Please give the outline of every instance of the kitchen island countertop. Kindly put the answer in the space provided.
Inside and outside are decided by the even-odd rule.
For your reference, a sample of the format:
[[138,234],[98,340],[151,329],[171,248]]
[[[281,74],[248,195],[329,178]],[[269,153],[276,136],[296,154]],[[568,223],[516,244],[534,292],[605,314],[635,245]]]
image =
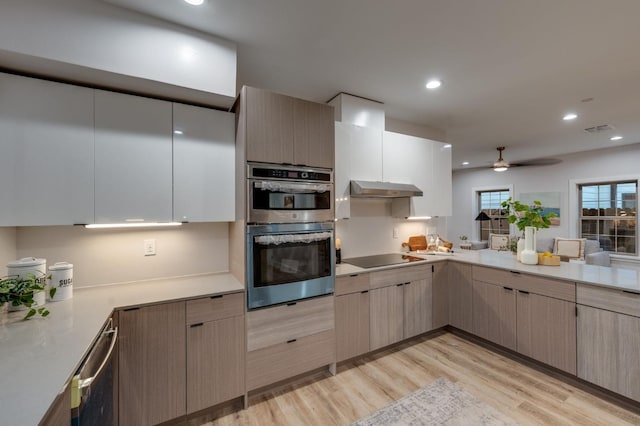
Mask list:
[[[35,425],[42,419],[49,407],[90,349],[100,330],[114,309],[119,308],[195,298],[211,295],[244,291],[244,287],[229,273],[221,273],[161,279],[74,289],[74,296],[69,300],[47,303],[46,307],[52,313],[46,318],[35,317],[27,321],[18,321],[0,325],[0,375],[2,382],[0,389],[0,411],[2,415],[2,424]],[[11,319],[24,317],[25,312],[10,313]]]

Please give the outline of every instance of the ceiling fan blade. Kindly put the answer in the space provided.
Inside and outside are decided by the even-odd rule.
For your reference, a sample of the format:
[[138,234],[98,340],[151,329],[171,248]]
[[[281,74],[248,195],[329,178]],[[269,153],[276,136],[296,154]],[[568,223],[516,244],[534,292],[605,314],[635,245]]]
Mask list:
[[558,164],[562,162],[562,160],[557,158],[540,158],[536,159],[528,160],[516,163],[512,163],[511,166],[545,166]]

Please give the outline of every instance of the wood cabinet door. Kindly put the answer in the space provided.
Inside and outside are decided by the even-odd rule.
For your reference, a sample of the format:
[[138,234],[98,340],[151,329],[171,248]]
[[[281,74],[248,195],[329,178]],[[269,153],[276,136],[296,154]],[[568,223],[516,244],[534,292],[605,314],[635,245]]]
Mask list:
[[433,329],[444,327],[449,324],[449,262],[438,262],[433,265],[432,294],[432,325]]
[[375,289],[370,291],[370,343],[371,351],[402,340],[404,331],[403,323],[404,313],[403,315],[404,306],[403,295],[404,293],[403,284],[399,284]]
[[0,226],[71,225],[94,222],[94,94],[92,89],[18,76],[0,73],[0,206]]
[[578,377],[640,402],[640,363],[637,358],[640,351],[640,318],[585,306],[579,305],[577,323],[577,373]]
[[485,339],[513,350],[516,350],[516,292],[511,288],[495,285],[473,280],[473,333]]
[[432,322],[432,277],[430,275],[424,279],[410,282],[403,286],[404,294],[404,339],[409,338],[424,333],[433,329]]
[[119,311],[119,334],[118,367],[119,395],[118,399],[119,411],[119,424],[124,425],[150,425],[160,423],[186,415],[186,355],[185,302],[175,302]]
[[115,223],[133,221],[158,222],[169,222],[173,220],[172,157],[172,107],[170,102],[111,92],[95,90],[95,223]]
[[449,324],[455,327],[468,332],[472,332],[472,272],[471,265],[454,262],[449,264]]
[[370,348],[370,298],[369,291],[363,291],[335,297],[335,312],[337,359],[338,362],[369,352]]
[[293,123],[294,105],[294,98],[260,89],[245,87],[246,119],[245,127],[246,133],[246,149],[247,161],[260,162],[294,164],[294,127]]
[[535,294],[519,290],[517,294],[517,352],[572,374],[576,374],[576,314],[575,303]]
[[232,113],[187,105],[173,103],[173,220],[179,222],[205,222],[224,221],[231,222],[235,220],[235,121]]
[[315,167],[334,168],[334,154],[335,144],[334,115],[333,106],[327,105],[295,98],[293,112],[294,138],[294,156],[293,163],[296,164]]
[[237,397],[243,395],[245,391],[244,368],[245,364],[244,325],[244,316],[237,316],[220,320],[191,324],[187,331],[187,413],[189,414]]

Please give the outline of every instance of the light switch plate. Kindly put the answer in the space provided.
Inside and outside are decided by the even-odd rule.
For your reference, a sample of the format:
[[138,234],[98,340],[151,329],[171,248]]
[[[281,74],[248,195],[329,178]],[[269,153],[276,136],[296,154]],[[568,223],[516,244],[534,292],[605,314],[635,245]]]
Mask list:
[[152,256],[156,255],[156,240],[154,239],[145,239],[144,242],[144,255],[147,256]]

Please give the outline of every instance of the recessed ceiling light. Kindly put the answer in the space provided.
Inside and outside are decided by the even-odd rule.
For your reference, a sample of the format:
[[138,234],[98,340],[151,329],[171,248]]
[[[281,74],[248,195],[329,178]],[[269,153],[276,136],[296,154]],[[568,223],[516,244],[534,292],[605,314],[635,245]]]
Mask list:
[[183,133],[183,131],[181,130],[174,130],[174,134],[178,135],[182,135]]
[[567,113],[563,118],[563,120],[567,121],[576,119],[577,118],[577,114],[573,113]]
[[428,89],[434,89],[438,88],[442,85],[442,81],[437,79],[432,79],[427,82],[425,86]]
[[198,6],[203,4],[204,2],[204,0],[183,0],[187,3],[191,5]]
[[623,137],[618,135],[614,136],[610,138],[611,141],[615,141],[623,139]]
[[452,146],[451,144],[450,144],[446,144],[442,147],[446,149],[453,147]]
[[467,161],[465,161],[460,164],[464,165],[462,166],[469,165],[469,162]]

